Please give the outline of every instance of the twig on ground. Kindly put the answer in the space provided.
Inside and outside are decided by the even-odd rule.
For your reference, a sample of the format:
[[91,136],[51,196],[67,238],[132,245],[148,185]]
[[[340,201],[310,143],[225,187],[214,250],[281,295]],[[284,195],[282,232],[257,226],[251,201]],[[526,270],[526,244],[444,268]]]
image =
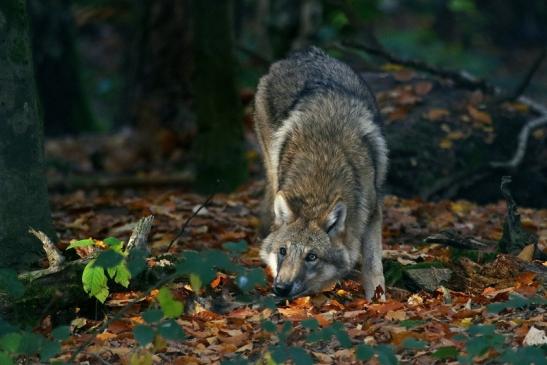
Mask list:
[[41,241],[43,248],[46,253],[47,259],[48,259],[49,267],[52,267],[56,269],[60,267],[64,263],[65,259],[61,252],[45,233],[41,231],[30,228],[29,232]]
[[[382,58],[390,62],[406,66],[451,80],[458,85],[464,87],[474,89],[479,89],[487,93],[495,95],[503,95],[502,90],[483,79],[479,79],[464,71],[455,71],[436,67],[420,60],[402,59],[394,55],[385,49],[373,47],[354,41],[343,41],[342,46],[348,47],[364,51],[368,53]],[[534,112],[540,115],[528,122],[520,129],[517,148],[511,160],[503,162],[491,162],[490,166],[494,168],[516,168],[521,164],[526,151],[528,138],[531,132],[541,126],[547,125],[547,107],[525,96],[519,95],[515,95],[524,91],[545,56],[545,48],[527,74],[525,78],[513,94],[513,96],[517,96],[516,101],[525,104]]]
[[439,233],[431,235],[424,239],[424,243],[436,243],[445,245],[461,249],[475,250],[486,251],[495,251],[496,247],[495,242],[493,245],[476,239],[472,237],[465,237],[453,231],[449,230],[446,230]]
[[547,110],[545,110],[543,114],[538,117],[530,120],[524,124],[519,133],[517,147],[514,153],[512,158],[510,160],[501,162],[497,161],[491,162],[491,166],[497,168],[508,168],[515,169],[521,164],[526,152],[529,136],[534,130],[542,126],[547,126]]
[[165,252],[169,252],[169,251],[174,243],[184,234],[185,230],[190,222],[202,209],[206,207],[208,203],[212,200],[215,194],[214,193],[210,195],[209,195],[202,205],[200,205],[186,221],[185,221],[180,230],[175,237],[169,244]]
[[[27,281],[31,281],[66,270],[72,267],[84,266],[88,262],[96,257],[93,254],[87,257],[71,261],[66,261],[60,250],[49,240],[46,235],[39,231],[32,230],[28,231],[38,237],[42,242],[47,255],[50,266],[48,267],[49,268],[20,273],[18,276],[19,280]],[[147,236],[150,230],[150,226],[146,232],[145,230],[147,224],[152,224],[153,216],[149,216],[139,220],[135,226],[132,233],[131,238],[135,236],[134,241],[139,240],[137,243],[145,246],[145,250],[147,251],[146,244]],[[135,248],[135,243],[130,247],[128,242],[128,247],[127,252],[129,252]]]

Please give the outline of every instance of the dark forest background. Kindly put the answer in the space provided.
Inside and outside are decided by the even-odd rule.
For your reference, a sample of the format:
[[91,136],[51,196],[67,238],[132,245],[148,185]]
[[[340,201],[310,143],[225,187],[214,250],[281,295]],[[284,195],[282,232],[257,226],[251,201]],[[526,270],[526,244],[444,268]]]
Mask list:
[[[544,0],[53,0],[0,0],[0,353],[0,363],[47,361],[57,355],[68,363],[81,360],[93,363],[168,363],[245,363],[252,361],[312,363],[312,356],[323,363],[348,363],[347,358],[388,363],[430,363],[452,359],[464,362],[540,363],[546,354],[526,338],[544,333],[547,227],[547,4]],[[265,271],[259,253],[260,202],[264,193],[263,170],[253,126],[253,99],[258,81],[272,63],[297,49],[313,45],[348,63],[365,78],[377,99],[389,148],[390,164],[384,199],[383,254],[387,303],[367,302],[354,273],[317,296],[288,300],[271,297],[271,272]],[[334,335],[341,346],[324,346]]]
[[[121,183],[150,185],[180,181],[201,191],[230,190],[240,185],[248,175],[259,176],[256,147],[252,133],[252,99],[255,86],[272,61],[282,58],[292,50],[311,45],[320,46],[365,74],[374,91],[381,94],[401,82],[400,66],[373,53],[346,46],[351,42],[387,52],[402,60],[419,60],[436,67],[469,73],[509,92],[521,85],[529,69],[539,62],[539,66],[526,86],[526,93],[542,102],[547,100],[546,65],[541,63],[545,47],[547,28],[547,5],[542,1],[489,1],[455,0],[418,1],[376,0],[336,1],[302,0],[298,1],[272,0],[214,2],[165,0],[157,1],[56,0],[47,2],[30,0],[34,61],[47,141],[46,150],[51,188],[60,189],[100,185],[97,176],[148,175],[148,181],[130,179]],[[473,138],[461,140],[462,147],[439,159],[433,167],[430,160],[438,153],[436,134],[408,124],[414,131],[388,132],[393,159],[388,191],[407,196],[420,196],[427,199],[462,197],[484,202],[498,199],[498,177],[508,171],[488,172],[489,178],[480,177],[481,187],[477,190],[473,179],[492,161],[509,159],[516,145],[516,134],[525,119],[513,118],[499,128],[512,127],[491,137],[490,145],[475,149]],[[536,199],[545,183],[545,169],[533,160],[517,182],[537,181],[525,192],[518,193],[525,205],[545,205],[545,199]],[[419,100],[417,104],[452,110],[461,98],[456,85],[431,96],[432,100]],[[404,104],[398,119],[417,119]],[[417,148],[409,151],[397,145],[409,139]],[[539,147],[527,153],[539,154],[545,147],[540,137]],[[495,123],[507,113],[491,112]],[[393,83],[387,84],[385,75],[396,74]],[[390,124],[389,108],[380,102]],[[392,128],[407,130],[402,121]],[[423,173],[423,178],[415,180],[412,176]]]

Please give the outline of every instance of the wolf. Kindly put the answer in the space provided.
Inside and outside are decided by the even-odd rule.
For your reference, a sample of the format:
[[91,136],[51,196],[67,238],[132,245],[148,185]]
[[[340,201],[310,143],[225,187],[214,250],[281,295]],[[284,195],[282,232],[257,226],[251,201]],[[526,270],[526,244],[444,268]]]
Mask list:
[[266,186],[262,209],[262,223],[268,233],[261,245],[260,256],[270,269],[274,277],[273,290],[278,296],[295,297],[318,292],[348,274],[361,258],[362,280],[366,298],[373,298],[377,289],[382,294],[385,290],[382,262],[382,190],[388,166],[388,153],[380,115],[374,96],[363,79],[346,64],[328,55],[319,48],[312,47],[293,53],[287,58],[274,63],[267,74],[260,79],[255,96],[255,130],[261,150],[266,173]]

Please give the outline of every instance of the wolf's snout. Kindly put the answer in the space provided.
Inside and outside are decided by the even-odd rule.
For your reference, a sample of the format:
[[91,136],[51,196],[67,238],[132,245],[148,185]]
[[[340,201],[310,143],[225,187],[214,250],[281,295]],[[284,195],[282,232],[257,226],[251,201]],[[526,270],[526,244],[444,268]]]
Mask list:
[[289,295],[292,289],[293,285],[292,283],[282,283],[276,282],[273,287],[273,289],[274,293],[278,296],[285,297]]

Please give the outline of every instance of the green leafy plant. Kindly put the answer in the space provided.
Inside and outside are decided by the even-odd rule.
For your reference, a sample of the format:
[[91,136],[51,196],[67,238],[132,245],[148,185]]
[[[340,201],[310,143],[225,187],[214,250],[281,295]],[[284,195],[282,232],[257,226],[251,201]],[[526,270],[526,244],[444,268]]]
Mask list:
[[382,344],[373,347],[365,344],[361,344],[356,347],[356,359],[363,361],[367,361],[376,355],[381,365],[394,365],[399,364],[393,348],[391,345]]
[[[86,247],[98,247],[103,249],[98,256],[87,263],[82,274],[82,280],[84,291],[102,303],[105,301],[109,294],[108,279],[110,279],[124,287],[128,287],[132,274],[129,268],[127,258],[128,254],[123,248],[123,241],[113,237],[109,237],[101,241],[91,239],[77,240],[71,242],[67,249],[72,249]],[[104,249],[105,245],[108,248]]]
[[324,328],[320,328],[317,320],[310,318],[312,319],[307,319],[301,322],[302,326],[306,328],[310,329],[310,333],[307,339],[311,342],[330,341],[332,337],[336,338],[342,347],[347,348],[352,348],[352,343],[350,338],[342,323],[334,321],[330,326]]
[[183,303],[175,299],[170,289],[166,287],[160,289],[156,299],[160,308],[151,308],[141,313],[145,323],[138,325],[133,328],[133,336],[141,346],[145,346],[153,342],[156,336],[160,336],[166,340],[183,340],[185,337],[184,331],[176,321],[175,318],[179,317],[183,311]]
[[[7,365],[15,364],[14,360],[20,357],[39,356],[41,362],[46,362],[61,352],[61,342],[70,336],[70,330],[68,326],[61,326],[54,329],[51,334],[51,338],[47,338],[41,335],[27,331],[22,331],[10,326],[9,332],[0,336],[0,364]],[[1,329],[6,329],[6,324],[0,324]]]

